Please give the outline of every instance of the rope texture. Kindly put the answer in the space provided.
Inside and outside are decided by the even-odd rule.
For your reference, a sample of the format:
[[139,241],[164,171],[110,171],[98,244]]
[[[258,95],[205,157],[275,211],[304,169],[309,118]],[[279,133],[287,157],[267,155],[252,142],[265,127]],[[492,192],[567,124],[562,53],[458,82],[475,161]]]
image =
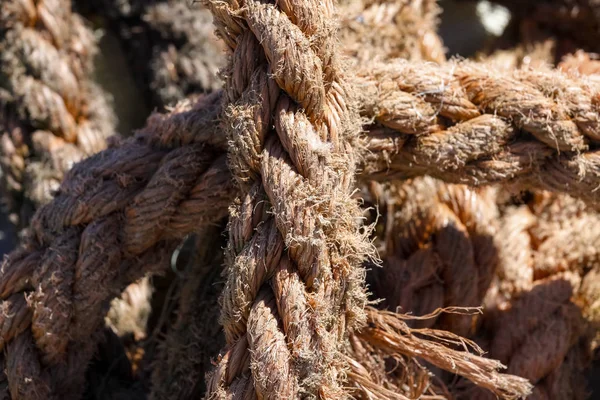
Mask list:
[[105,18],[108,28],[115,33],[126,53],[129,67],[138,84],[146,95],[147,106],[162,110],[193,94],[208,93],[221,88],[221,82],[217,75],[219,68],[224,65],[223,46],[216,38],[213,31],[211,14],[199,3],[179,0],[97,0],[89,1],[79,0],[74,2],[75,6],[87,15]]
[[219,34],[231,49],[230,64],[225,73],[227,101],[223,122],[229,138],[229,166],[240,189],[240,196],[230,214],[225,287],[222,297],[222,322],[228,346],[208,382],[207,398],[261,398],[272,399],[306,397],[338,399],[348,397],[342,384],[343,360],[340,355],[346,331],[363,325],[366,299],[361,261],[372,250],[356,224],[360,213],[357,202],[351,197],[357,158],[358,121],[341,75],[334,42],[333,6],[331,2],[289,1],[272,4],[252,0],[243,2],[208,2]]
[[[435,314],[437,310],[456,306],[465,307],[480,307],[495,274],[498,263],[498,251],[494,236],[497,231],[498,210],[495,201],[494,191],[487,188],[474,190],[462,185],[446,184],[429,177],[423,177],[408,181],[400,185],[392,185],[385,191],[379,203],[385,212],[385,227],[381,255],[383,262],[382,268],[373,268],[370,277],[375,298],[384,299],[382,306],[390,310],[400,310],[404,313],[419,316]],[[408,322],[411,327],[444,329],[464,337],[473,336],[473,316],[456,313],[443,313],[430,318]]]
[[356,88],[360,93],[365,115],[374,117],[376,125],[369,127],[371,131],[369,148],[378,151],[367,157],[364,174],[373,179],[392,179],[427,174],[449,182],[476,185],[499,183],[531,188],[565,192],[593,204],[598,201],[597,183],[600,176],[600,154],[597,149],[600,130],[597,98],[598,84],[591,79],[568,76],[556,70],[519,70],[512,73],[497,72],[484,65],[471,62],[451,63],[442,67],[436,65],[400,61],[387,65],[375,64],[360,72]]
[[[225,159],[207,145],[192,140],[203,137],[188,129],[216,119],[214,97],[200,103],[201,112],[178,110],[171,119],[154,118],[149,121],[149,132],[141,132],[134,138],[79,163],[68,174],[53,201],[39,209],[31,224],[31,233],[20,247],[5,260],[0,271],[0,295],[3,299],[2,306],[13,311],[2,314],[4,360],[8,374],[4,391],[10,390],[11,399],[79,399],[85,387],[84,376],[87,365],[93,354],[110,300],[119,294],[128,285],[150,272],[162,271],[167,265],[171,253],[186,234],[199,226],[224,217],[233,194],[228,177],[218,172],[225,169]],[[182,147],[169,147],[168,142],[179,140]]]
[[397,58],[402,58],[414,61],[424,60],[440,63],[445,62],[445,50],[437,31],[441,10],[435,0],[414,1],[410,0],[379,1],[363,0],[345,0],[339,2],[340,26],[339,35],[343,51],[347,55],[355,62],[359,64],[376,60],[382,61]]
[[105,148],[108,136],[113,134],[115,119],[104,94],[91,82],[92,60],[97,50],[93,34],[84,24],[79,16],[71,12],[70,1],[60,0],[6,0],[0,6],[0,164],[4,197],[12,222],[21,228],[26,227],[35,209],[48,202],[59,185],[66,171],[76,162]]

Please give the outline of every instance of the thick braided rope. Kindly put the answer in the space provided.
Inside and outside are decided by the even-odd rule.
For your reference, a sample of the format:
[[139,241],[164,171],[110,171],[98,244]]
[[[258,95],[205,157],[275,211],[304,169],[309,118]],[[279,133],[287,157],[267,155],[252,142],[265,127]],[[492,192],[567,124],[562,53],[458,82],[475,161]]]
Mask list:
[[92,59],[97,51],[92,33],[78,16],[71,12],[70,0],[5,0],[0,6],[0,163],[5,201],[8,205],[12,221],[22,227],[26,226],[33,210],[51,199],[52,193],[59,185],[65,172],[76,162],[105,148],[107,137],[114,133],[114,117],[102,92],[91,81]]
[[600,87],[594,80],[566,75],[556,70],[518,70],[511,73],[500,73],[480,64],[469,62],[451,63],[442,67],[430,64],[399,61],[388,65],[374,64],[360,72],[355,89],[363,94],[364,115],[373,117],[376,124],[368,128],[372,131],[369,147],[374,150],[372,159],[368,156],[364,174],[373,179],[389,179],[428,174],[449,182],[476,185],[495,183],[507,183],[519,186],[568,193],[594,205],[598,200],[597,186],[600,179],[600,153],[597,149],[600,137],[600,115],[598,111],[598,95]]
[[349,110],[350,101],[335,54],[333,4],[328,1],[288,1],[273,3],[250,0],[243,2],[208,2],[219,33],[232,50],[226,85],[228,106],[224,112],[224,124],[229,140],[229,165],[241,191],[237,206],[231,209],[227,255],[227,281],[222,297],[222,320],[228,347],[208,383],[207,398],[250,397],[277,399],[303,396],[337,399],[347,396],[341,384],[343,365],[340,353],[346,330],[363,324],[366,299],[360,262],[369,248],[358,230],[359,207],[352,198],[358,133],[358,117]]
[[20,248],[5,260],[0,271],[0,294],[3,308],[15,311],[2,314],[2,338],[8,385],[12,399],[78,399],[85,388],[84,373],[96,346],[109,302],[127,286],[149,272],[165,270],[172,252],[186,233],[225,216],[233,194],[227,175],[220,172],[226,169],[224,157],[200,141],[202,135],[193,135],[194,127],[203,127],[203,121],[215,119],[213,103],[219,97],[206,99],[201,112],[183,111],[166,120],[159,118],[152,119],[147,131],[113,149],[109,149],[78,164],[72,169],[52,202],[40,208],[32,222],[30,234]]

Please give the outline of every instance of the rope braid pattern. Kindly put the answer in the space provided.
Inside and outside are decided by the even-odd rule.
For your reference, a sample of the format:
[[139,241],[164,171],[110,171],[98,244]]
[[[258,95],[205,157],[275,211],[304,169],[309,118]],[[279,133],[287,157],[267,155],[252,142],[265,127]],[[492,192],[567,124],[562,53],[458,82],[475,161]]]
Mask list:
[[340,353],[346,330],[361,326],[365,318],[363,309],[366,303],[361,262],[370,247],[358,230],[357,222],[360,212],[356,200],[352,199],[358,134],[358,115],[353,115],[336,56],[332,22],[334,9],[332,2],[286,1],[274,4],[251,0],[243,2],[208,2],[219,33],[231,48],[230,65],[226,72],[227,107],[224,112],[224,124],[229,140],[229,167],[241,190],[239,200],[230,213],[226,284],[222,297],[222,321],[228,346],[207,384],[207,398],[296,398],[300,396],[337,399],[347,396],[341,384],[343,364]]
[[92,60],[96,52],[95,42],[91,32],[77,15],[71,12],[70,0],[6,0],[0,6],[0,166],[2,170],[2,184],[12,221],[20,227],[26,227],[34,209],[51,200],[53,191],[59,186],[65,172],[76,162],[105,148],[107,137],[113,134],[115,120],[102,91],[91,82]]
[[[5,260],[0,271],[0,295],[3,309],[10,311],[2,314],[2,343],[8,376],[3,391],[10,390],[11,399],[79,399],[84,389],[84,373],[95,348],[110,300],[117,295],[128,285],[148,273],[165,270],[172,252],[185,234],[202,225],[219,219],[226,215],[233,193],[225,175],[220,172],[225,169],[225,158],[198,140],[203,135],[194,135],[193,127],[216,118],[214,103],[218,98],[209,98],[200,103],[201,112],[181,111],[169,119],[156,118],[150,119],[149,130],[113,149],[109,149],[78,164],[68,173],[54,200],[37,211],[31,225],[31,232],[22,245]],[[174,141],[182,146],[169,146]]]
[[598,111],[598,83],[583,77],[576,78],[551,69],[541,71],[519,70],[511,74],[497,72],[477,63],[463,62],[443,66],[399,61],[389,65],[374,64],[359,72],[356,87],[363,94],[361,98],[365,116],[373,116],[377,124],[368,128],[372,131],[370,148],[377,151],[367,158],[364,174],[373,179],[389,179],[428,174],[449,182],[476,185],[495,183],[508,183],[520,186],[568,193],[589,203],[597,203],[599,195],[595,189],[600,179],[600,153],[597,149],[600,137],[600,115]]

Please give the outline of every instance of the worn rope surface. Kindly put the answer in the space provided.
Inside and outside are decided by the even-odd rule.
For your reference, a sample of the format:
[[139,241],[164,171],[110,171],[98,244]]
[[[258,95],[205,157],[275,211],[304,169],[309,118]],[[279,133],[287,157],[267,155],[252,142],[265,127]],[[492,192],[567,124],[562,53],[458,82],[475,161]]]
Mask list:
[[34,210],[51,199],[53,191],[59,186],[64,174],[76,162],[105,148],[107,137],[113,134],[115,121],[104,94],[91,82],[92,60],[97,50],[93,34],[84,24],[79,16],[71,12],[70,1],[56,0],[52,1],[6,0],[0,6],[0,166],[2,170],[3,197],[8,207],[12,222],[21,227],[26,227]]
[[[3,300],[2,305],[8,312],[2,314],[4,360],[8,374],[4,392],[10,389],[11,399],[78,399],[85,388],[83,379],[86,367],[94,351],[109,301],[127,286],[149,272],[163,270],[168,264],[168,258],[186,232],[224,216],[232,195],[227,176],[216,172],[224,169],[225,159],[205,144],[193,141],[201,136],[173,137],[171,127],[202,125],[202,121],[216,119],[210,98],[204,104],[204,112],[194,113],[192,118],[185,111],[168,121],[154,120],[150,123],[156,136],[144,132],[115,149],[109,149],[78,164],[70,171],[54,200],[39,210],[32,222],[30,235],[20,248],[5,260],[0,271],[0,295]],[[171,142],[179,139],[183,147],[173,147]],[[177,129],[177,133],[191,133]]]
[[[360,74],[367,80],[356,85],[364,95],[362,101],[366,115],[373,115],[376,122],[383,125],[383,129],[375,127],[370,146],[388,154],[387,160],[378,153],[366,163],[365,174],[372,178],[387,179],[428,174],[450,182],[478,185],[492,183],[509,183],[534,188],[563,191],[592,203],[596,202],[599,195],[595,189],[600,177],[600,154],[597,150],[600,128],[597,101],[598,85],[591,79],[571,77],[554,70],[533,71],[519,70],[509,74],[497,72],[477,63],[463,62],[440,67],[432,64],[418,64],[400,61],[390,65],[373,65]],[[377,147],[372,141],[379,138]],[[407,135],[396,135],[396,131]]]
[[207,398],[295,398],[301,396],[337,399],[347,397],[342,384],[343,360],[340,355],[347,329],[361,326],[365,318],[363,309],[366,301],[360,262],[371,249],[356,225],[360,214],[357,202],[351,198],[357,157],[358,121],[340,71],[334,41],[333,6],[332,2],[292,1],[275,4],[251,0],[243,2],[208,2],[219,33],[231,49],[226,85],[228,107],[224,110],[224,124],[229,140],[229,167],[240,188],[240,197],[230,213],[226,284],[222,297],[222,321],[228,347],[209,380]]
[[[198,146],[205,142],[217,148],[224,148],[225,137],[218,134],[217,116],[220,111],[218,94],[197,104],[193,110],[176,112],[168,118],[154,117],[146,130],[137,139],[123,143],[83,162],[68,174],[55,200],[41,209],[35,220],[32,237],[19,252],[13,253],[3,266],[1,279],[4,307],[15,310],[14,319],[29,315],[32,308],[43,307],[44,300],[36,300],[27,307],[22,290],[34,287],[45,280],[36,271],[53,256],[55,249],[63,249],[59,244],[65,242],[72,253],[70,264],[72,270],[79,260],[90,260],[96,241],[84,240],[83,233],[90,235],[110,222],[115,232],[123,232],[123,236],[104,248],[110,248],[129,261],[129,276],[105,292],[94,290],[85,293],[82,302],[107,303],[116,291],[154,267],[130,257],[139,255],[139,259],[151,259],[157,248],[169,249],[177,245],[174,241],[163,247],[162,241],[183,236],[196,229],[196,219],[209,221],[223,213],[235,193],[227,184],[231,179],[223,160],[217,162],[218,156],[211,150],[207,160]],[[584,180],[564,178],[572,175],[546,176],[520,180],[531,187],[539,187],[541,180],[557,179],[552,187],[564,191],[582,184],[595,188],[593,164],[583,164],[587,174]],[[523,135],[534,143],[535,148],[544,149],[546,165],[571,165],[581,158],[594,160],[595,151],[570,152],[564,151],[559,154],[548,145],[534,141],[533,136]],[[150,212],[145,212],[137,230],[133,221],[137,214],[127,207],[135,197],[156,200],[156,192],[173,194],[174,203],[157,202]],[[451,142],[441,154],[488,154],[501,156],[493,146],[460,146],[479,142],[473,140],[465,142]],[[466,129],[464,135],[446,136],[447,130],[436,136],[436,132],[418,137],[387,130],[386,134],[398,143],[431,137],[461,138],[465,140],[479,131]],[[30,316],[18,323],[11,317],[1,323],[7,333],[2,336],[4,343],[11,343],[18,332],[29,329]],[[446,168],[442,162],[432,163],[428,166],[434,175],[441,175],[450,180],[457,180],[464,168]],[[382,141],[376,130],[372,129],[369,136],[369,147],[374,155],[380,154],[382,165],[388,155],[380,150]],[[175,164],[187,183],[180,186],[161,177]],[[397,157],[426,148],[418,146],[393,147]],[[90,269],[110,271],[110,262],[100,257]],[[213,165],[196,179],[197,163],[189,160],[203,160],[203,165]],[[573,191],[589,202],[595,202],[594,192]],[[55,317],[67,330],[71,316],[67,312],[64,318]],[[496,177],[492,174],[489,180],[510,182],[510,175]],[[539,169],[520,163],[525,175]],[[501,126],[514,125],[498,117],[486,116],[499,122]],[[403,95],[408,92],[395,89],[388,93]],[[155,181],[154,192],[149,191],[148,181]],[[445,97],[444,105],[451,104],[452,97]],[[439,117],[432,126],[438,127],[443,119]],[[452,93],[450,84],[442,93]],[[56,327],[51,332],[66,332]],[[155,230],[156,226],[165,226],[164,230]],[[426,172],[417,168],[413,174]],[[406,82],[411,82],[411,75],[407,74]],[[12,357],[9,346],[6,357]],[[68,347],[67,354],[77,349]],[[471,164],[472,170],[481,164]],[[174,215],[175,204],[180,206]],[[164,225],[164,221],[171,221],[171,225]],[[483,178],[476,183],[487,182]],[[95,331],[90,325],[87,331]],[[433,94],[430,101],[435,104]],[[157,269],[164,268],[162,263]]]
[[[506,364],[510,373],[527,378],[535,386],[531,398],[538,399],[587,398],[582,371],[589,365],[591,350],[597,345],[592,340],[597,333],[598,321],[598,244],[597,213],[582,202],[566,195],[539,191],[530,195],[525,204],[503,206],[499,232],[495,238],[498,248],[499,260],[495,278],[486,295],[482,323],[477,329],[476,338],[490,356]],[[489,393],[473,388],[465,390],[462,384],[457,384],[456,391],[458,398],[492,399]]]

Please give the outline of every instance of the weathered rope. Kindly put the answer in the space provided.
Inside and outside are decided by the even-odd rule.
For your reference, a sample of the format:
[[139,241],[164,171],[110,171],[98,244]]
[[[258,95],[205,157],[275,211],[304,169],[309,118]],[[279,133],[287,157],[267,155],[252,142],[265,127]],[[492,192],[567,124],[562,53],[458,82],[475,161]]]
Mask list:
[[[59,243],[66,227],[82,224],[100,224],[101,218],[112,211],[117,215],[127,215],[125,208],[132,198],[144,190],[146,184],[152,177],[158,164],[166,155],[178,149],[179,152],[192,151],[182,149],[192,143],[208,143],[219,148],[224,148],[224,137],[218,134],[217,115],[219,111],[218,94],[207,101],[200,103],[195,110],[178,112],[168,118],[155,117],[146,131],[140,135],[139,143],[132,141],[108,150],[100,155],[84,162],[69,174],[55,201],[44,208],[36,218],[36,222],[33,244],[27,244],[21,254],[37,254],[33,259],[39,260],[43,253],[51,248],[51,243]],[[594,193],[590,191],[585,192],[581,188],[583,183],[589,188],[596,186],[593,168],[594,164],[581,164],[588,169],[584,180],[580,181],[577,175],[558,175],[558,179],[549,175],[540,177],[532,173],[547,170],[547,165],[559,162],[563,165],[576,165],[581,158],[594,160],[594,151],[571,152],[563,151],[559,154],[548,145],[534,141],[533,137],[518,131],[516,138],[528,138],[527,146],[531,146],[542,151],[532,154],[538,157],[543,154],[546,166],[542,169],[523,163],[516,166],[523,169],[522,174],[514,173],[519,177],[518,182],[526,187],[539,187],[541,178],[544,187],[549,179],[557,180],[552,185],[554,189],[565,191],[575,188],[573,192],[593,204],[595,200]],[[187,234],[198,227],[189,217],[174,218],[173,221],[180,221],[172,230],[167,228],[164,232],[149,233],[150,229],[170,217],[166,216],[173,208],[157,206],[152,213],[145,214],[149,219],[142,221],[147,230],[144,234],[125,235],[130,244],[113,244],[120,254],[140,254],[147,245],[150,250],[144,251],[144,255],[151,254],[153,244],[169,238],[175,230],[178,236]],[[2,283],[16,292],[20,290],[19,284],[15,287],[13,282],[31,280],[33,267],[28,262],[29,258],[20,259],[14,254],[5,265]],[[215,186],[204,186],[202,190],[207,190],[195,202],[184,195],[181,205],[189,205],[193,211],[199,207],[206,212],[212,208],[224,210],[234,194],[230,189],[214,193],[214,197],[200,200],[203,195],[211,196]],[[406,143],[404,147],[382,147],[388,150],[399,151],[395,157],[416,152],[427,148],[409,145],[413,139],[423,140],[429,137],[436,137],[435,133],[418,136],[410,136],[393,131],[387,131],[387,139],[398,144]],[[407,174],[419,174],[430,170],[435,175],[440,175],[449,180],[460,180],[459,175],[465,168],[446,168],[444,164],[429,162],[427,171],[417,168],[412,172],[408,172],[407,166],[403,166],[402,171]],[[493,164],[493,154],[498,154],[495,150],[485,146],[473,149],[468,146],[463,150],[460,142],[453,142],[448,146],[449,154],[461,154],[459,150],[471,153],[467,158],[473,157],[473,153],[487,155],[492,161],[482,165]],[[385,164],[386,154],[380,150],[381,137],[373,126],[368,145],[373,154],[379,154],[381,164]],[[224,163],[213,164],[212,173],[206,176],[224,183],[229,182],[230,178]],[[494,181],[515,182],[512,175],[502,175],[496,176],[487,174],[475,183]],[[442,89],[429,95],[430,103],[436,104],[434,95],[451,94],[454,87],[451,83],[456,82],[449,80],[449,84],[442,87]],[[122,232],[137,232],[133,229],[124,225],[116,218],[113,223],[117,224],[116,230]],[[92,291],[95,301],[102,302],[107,301],[115,294],[100,295]],[[181,163],[181,172],[186,171],[187,176],[195,176],[193,171],[189,171],[194,163]],[[438,117],[430,126],[437,127],[444,123],[448,124],[452,117],[446,119]],[[497,119],[502,126],[508,125],[517,127],[520,121]],[[437,105],[442,104],[448,110],[447,104],[451,104],[452,97],[443,97],[444,103],[438,100]],[[147,168],[142,171],[139,162],[145,158],[156,161],[146,162]],[[140,276],[144,274],[144,269],[137,270],[132,266],[131,275]],[[75,231],[74,242],[79,243],[80,232],[78,227]],[[466,129],[462,138],[468,138],[475,130]],[[4,338],[5,342],[10,342],[15,333],[9,333]],[[409,94],[408,91],[392,90],[391,94]],[[554,71],[551,75],[562,79],[566,76]],[[18,302],[13,305],[26,314],[28,311],[22,309]],[[471,171],[476,169],[481,162],[470,165]],[[121,192],[121,185],[128,187],[130,191]],[[2,296],[6,299],[10,298],[11,290]],[[130,180],[122,178],[133,175],[138,177]],[[501,79],[496,76],[491,76],[491,82]],[[411,83],[411,75],[407,74],[406,82]],[[96,189],[92,192],[85,192],[90,186]],[[182,217],[190,210],[181,209]],[[527,179],[523,178],[528,173],[533,174]],[[15,276],[15,281],[11,280],[6,276]],[[121,285],[132,282],[125,279]],[[583,80],[575,80],[579,84],[584,84]],[[106,261],[100,261],[98,265],[103,266]],[[588,141],[593,146],[593,140],[583,138]],[[74,253],[79,253],[89,250],[83,249]],[[445,71],[440,66],[436,71]],[[221,199],[215,204],[212,199]],[[414,99],[420,100],[418,96],[412,95]],[[471,110],[479,107],[467,106]],[[147,242],[146,237],[154,238]],[[114,177],[108,179],[97,177]],[[456,112],[450,116],[460,114]],[[112,160],[119,160],[118,164]],[[101,182],[101,186],[94,186]],[[379,177],[386,176],[382,173]],[[470,104],[476,104],[475,100]],[[127,218],[133,218],[132,214]],[[579,105],[586,103],[582,101]],[[473,116],[475,112],[470,111]],[[460,70],[455,68],[455,72]],[[176,245],[173,241],[172,246]]]
[[194,137],[179,136],[182,147],[168,147],[170,128],[202,124],[201,119],[211,121],[216,118],[210,97],[204,104],[204,112],[196,113],[190,118],[185,111],[168,121],[154,119],[149,124],[160,137],[142,133],[115,149],[109,149],[78,164],[72,169],[52,202],[38,210],[31,226],[31,232],[21,247],[6,259],[0,271],[0,295],[4,300],[2,306],[15,311],[3,314],[3,342],[8,384],[13,399],[79,398],[84,388],[85,368],[92,356],[110,299],[119,294],[126,286],[149,272],[162,270],[167,266],[170,255],[184,235],[203,223],[208,223],[224,216],[233,194],[227,175],[217,172],[225,169],[225,159],[205,144],[193,142]]
[[577,51],[576,53],[565,56],[558,65],[558,68],[570,74],[587,76],[591,79],[596,80],[600,79],[600,61],[597,56],[581,51]]
[[188,266],[183,272],[181,289],[177,291],[178,307],[174,321],[168,324],[164,340],[159,346],[158,353],[153,362],[152,381],[150,399],[163,400],[191,399],[201,397],[205,391],[205,374],[214,368],[212,362],[226,342],[221,326],[217,323],[220,311],[218,300],[224,285],[222,277],[223,253],[222,249],[225,245],[225,235],[221,235],[224,227],[220,224],[215,226],[208,227],[198,232],[193,256]]
[[[563,363],[580,352],[578,363],[570,365],[575,369],[567,373],[581,380],[581,373],[589,359],[589,340],[586,336],[582,310],[570,300],[573,293],[571,278],[566,274],[557,274],[552,277],[536,281],[529,289],[524,291],[507,303],[500,303],[494,307],[489,307],[484,313],[484,328],[480,334],[491,359],[497,359],[508,366],[507,372],[523,377],[534,385],[533,398],[549,399],[576,398],[575,396],[560,397],[559,393],[571,391],[582,394],[585,386],[581,381],[576,385],[565,381],[556,394],[551,391],[558,374],[566,374],[561,369]],[[478,389],[472,389],[465,398],[491,398],[487,394]]]
[[[224,148],[225,136],[219,134],[217,117],[220,112],[219,93],[197,104],[193,110],[179,110],[169,117],[153,117],[148,127],[134,139],[107,150],[75,167],[67,176],[55,200],[41,209],[35,220],[32,237],[19,252],[15,253],[5,262],[0,279],[5,307],[15,307],[16,315],[26,315],[30,312],[23,299],[22,289],[42,280],[35,278],[37,268],[52,257],[52,249],[63,248],[58,245],[65,242],[65,233],[72,233],[72,241],[67,244],[73,252],[71,267],[62,266],[65,271],[72,270],[76,264],[92,258],[87,254],[93,250],[95,241],[82,238],[82,231],[90,235],[110,222],[115,232],[123,232],[123,238],[107,246],[126,259],[129,274],[104,293],[94,290],[86,293],[81,302],[106,303],[121,289],[152,268],[163,269],[166,264],[144,265],[143,261],[174,248],[177,239],[197,229],[199,221],[211,221],[224,213],[235,192],[229,184],[231,177],[223,161],[210,150],[210,156],[203,158],[201,143],[207,143],[216,148]],[[593,151],[585,153],[556,152],[550,146],[540,143],[534,147],[545,150],[546,163],[589,156],[593,160]],[[458,180],[462,169],[445,169],[442,163],[430,163],[427,171],[417,168],[411,175],[431,171],[450,180]],[[140,214],[127,207],[137,195],[141,204],[147,201],[154,200],[166,193],[173,194],[174,204],[168,198],[154,204],[150,211]],[[379,154],[382,165],[388,156],[380,150],[381,138],[374,130],[370,133],[368,145],[374,155]],[[15,328],[9,328],[10,320],[2,323],[8,333],[2,337],[5,343],[10,343],[16,334],[29,326],[30,322],[26,321]],[[387,131],[388,138],[401,144],[403,140],[425,139],[436,135],[410,136],[393,131]],[[175,164],[186,181],[181,186],[160,176],[171,175],[168,170]],[[109,273],[111,268],[108,261],[101,257],[89,268]],[[383,147],[398,151],[395,157],[401,156],[407,149],[414,153],[419,146]],[[212,163],[209,170],[197,178],[197,163],[189,160],[205,160],[201,169]],[[452,142],[447,148],[450,154],[461,154],[460,142]],[[565,191],[582,182],[578,180],[565,182],[572,186],[554,184],[555,189]],[[574,192],[590,202],[595,202],[592,192]],[[524,185],[539,187],[539,179],[521,179]],[[583,182],[591,187],[596,185],[591,171]],[[62,325],[69,329],[70,316],[66,313]],[[440,93],[449,94],[454,86],[446,85]],[[487,154],[494,154],[494,148],[483,147]],[[463,151],[479,151],[482,147],[467,148]],[[446,99],[444,105],[451,104],[452,97],[441,97]],[[476,131],[466,129],[463,138]],[[99,327],[102,321],[100,317],[92,325]],[[523,175],[535,170],[528,165]],[[392,90],[391,94],[404,94],[408,92]],[[501,126],[510,125],[498,117]],[[41,301],[37,301],[31,304],[33,310]],[[407,74],[406,82],[411,82],[411,75]],[[441,117],[432,125],[439,126]],[[11,358],[11,351],[7,348],[7,355]],[[87,330],[92,332],[96,329],[91,326]],[[189,153],[193,155],[188,158],[182,156]],[[408,170],[405,165],[402,169],[406,174]],[[164,230],[155,230],[160,225]]]
[[[597,149],[600,130],[597,102],[598,84],[590,79],[572,77],[551,69],[541,71],[519,70],[511,74],[497,72],[477,63],[466,62],[450,64],[440,67],[433,64],[398,62],[388,65],[374,64],[360,72],[356,87],[363,95],[361,99],[367,116],[372,116],[384,129],[374,127],[369,147],[377,150],[371,160],[368,156],[364,173],[372,179],[388,179],[426,174],[451,182],[475,185],[494,183],[507,183],[519,186],[565,192],[593,204],[598,200],[597,186],[600,179],[600,153]],[[381,152],[388,153],[388,158],[382,157]]]
[[211,15],[200,3],[181,0],[157,0],[149,1],[127,0],[77,0],[73,4],[86,15],[99,16],[106,18],[107,27],[116,34],[126,53],[129,68],[146,95],[148,106],[163,109],[192,94],[211,92],[221,87],[221,81],[217,75],[218,70],[224,63],[223,46],[214,35]]
[[343,363],[341,353],[347,330],[363,325],[366,300],[361,262],[372,250],[357,226],[360,215],[358,204],[351,196],[354,184],[359,124],[337,58],[335,42],[334,9],[332,2],[291,1],[275,4],[250,0],[243,2],[207,2],[214,16],[218,32],[231,49],[230,64],[226,72],[227,105],[223,122],[229,138],[229,167],[240,188],[240,197],[230,213],[226,284],[222,297],[222,321],[228,347],[208,382],[207,398],[252,397],[276,399],[304,396],[336,399],[348,397],[342,385]]
[[70,0],[43,1],[23,0],[7,0],[0,4],[0,162],[2,173],[3,196],[14,223],[21,227],[26,227],[34,210],[51,199],[52,193],[59,185],[65,172],[76,162],[105,148],[107,137],[113,134],[115,120],[104,95],[91,81],[92,59],[97,51],[92,32],[85,25],[79,16],[71,12]]
[[[478,330],[477,337],[491,358],[497,359],[508,365],[508,372],[527,378],[535,386],[532,397],[538,399],[586,398],[582,371],[589,365],[591,352],[597,345],[593,340],[597,332],[599,310],[598,295],[598,268],[599,254],[597,250],[600,237],[597,212],[580,201],[566,195],[539,191],[532,194],[524,205],[509,205],[503,212],[499,232],[496,238],[500,258],[496,277],[487,294],[482,326]],[[477,389],[466,390],[465,398],[492,399]]]

